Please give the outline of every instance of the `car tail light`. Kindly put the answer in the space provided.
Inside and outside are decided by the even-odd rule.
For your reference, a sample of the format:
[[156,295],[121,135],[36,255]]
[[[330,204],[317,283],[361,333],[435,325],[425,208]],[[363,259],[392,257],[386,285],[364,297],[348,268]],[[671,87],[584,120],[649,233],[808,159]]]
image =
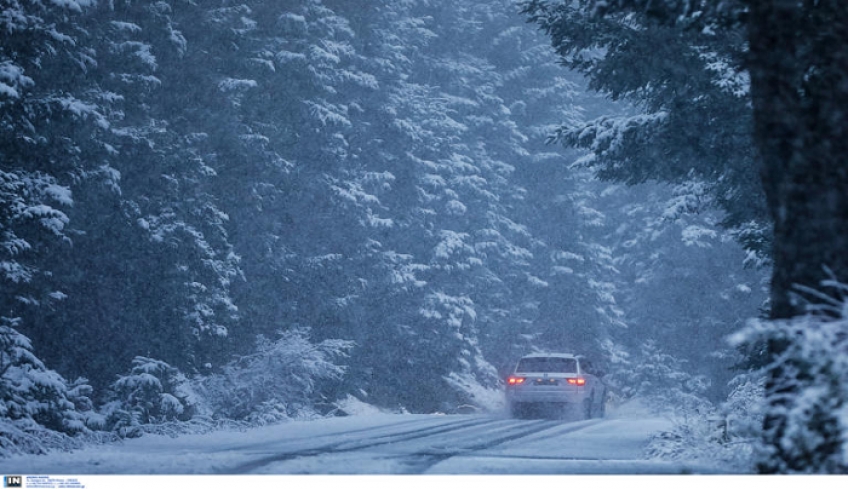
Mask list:
[[581,378],[580,377],[576,378],[571,378],[567,379],[568,384],[573,385],[581,386],[585,385],[586,381],[585,378]]
[[507,380],[507,384],[510,385],[515,385],[522,384],[525,380],[525,378],[523,377],[510,376]]

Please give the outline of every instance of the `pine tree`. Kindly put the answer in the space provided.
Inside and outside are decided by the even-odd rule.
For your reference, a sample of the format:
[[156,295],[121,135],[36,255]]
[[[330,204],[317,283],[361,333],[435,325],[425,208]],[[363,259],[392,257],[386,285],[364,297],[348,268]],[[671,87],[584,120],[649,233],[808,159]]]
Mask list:
[[[92,143],[76,129],[66,131],[68,140],[84,149],[94,145],[100,151],[87,159],[100,165],[72,183],[76,203],[67,211],[72,245],[54,250],[45,257],[66,300],[61,307],[37,310],[27,321],[41,326],[28,332],[54,366],[71,375],[86,375],[101,393],[117,373],[116,367],[142,353],[160,357],[190,371],[218,356],[235,309],[228,291],[230,282],[238,275],[237,256],[233,253],[223,225],[227,218],[217,207],[206,186],[212,174],[196,144],[203,136],[179,130],[178,114],[161,106],[170,87],[166,62],[178,57],[185,44],[175,27],[166,4],[149,5],[139,2],[99,5],[75,16],[81,33],[77,41],[89,55],[83,77],[74,82],[102,105],[103,130]],[[109,350],[94,346],[105,342],[110,345]],[[50,325],[76,325],[69,328]]]
[[0,322],[0,457],[15,453],[44,453],[49,449],[72,445],[64,434],[72,434],[88,431],[85,418],[80,410],[91,407],[86,396],[90,391],[83,381],[71,385],[59,374],[49,369],[34,354],[30,340],[18,332],[19,321],[2,318]]
[[4,38],[0,51],[0,103],[2,122],[0,126],[0,178],[2,206],[0,212],[3,246],[1,250],[3,291],[0,300],[4,321],[13,321],[15,329],[31,338],[40,348],[39,353],[53,365],[58,353],[41,341],[48,332],[37,318],[63,306],[70,297],[53,258],[73,246],[75,234],[71,226],[71,214],[76,201],[74,192],[78,186],[92,182],[115,185],[116,175],[108,165],[101,164],[109,149],[108,143],[110,99],[85,76],[97,65],[92,51],[84,42],[83,18],[91,9],[91,1],[54,3],[4,1],[2,18]]
[[[590,168],[602,179],[631,184],[654,180],[676,184],[695,179],[707,186],[716,206],[726,214],[721,224],[737,231],[745,247],[768,259],[770,251],[769,217],[757,171],[751,123],[749,79],[743,65],[745,54],[745,35],[741,29],[723,29],[725,15],[718,15],[690,27],[669,25],[658,20],[658,12],[665,12],[663,2],[641,8],[641,2],[612,2],[608,8],[594,0],[572,2],[533,0],[522,3],[526,15],[549,35],[553,46],[565,65],[585,75],[589,88],[616,100],[630,101],[634,110],[618,115],[603,115],[587,123],[562,126],[554,137],[567,146],[590,150],[591,156],[581,159],[581,165]],[[670,1],[671,8],[688,9],[697,3]],[[714,6],[709,2],[696,2],[707,11]],[[724,2],[731,11],[737,2]]]
[[[763,248],[773,260],[770,317],[777,320],[775,335],[765,335],[767,362],[779,362],[770,371],[765,391],[769,404],[764,421],[764,440],[769,451],[758,467],[763,472],[844,471],[844,467],[831,463],[841,450],[829,410],[838,406],[807,406],[807,417],[801,421],[787,415],[787,408],[801,400],[809,375],[803,353],[807,340],[802,336],[781,334],[783,320],[804,316],[806,305],[798,299],[795,289],[814,290],[823,282],[845,283],[845,172],[841,161],[845,152],[845,82],[848,78],[845,47],[846,11],[840,2],[737,2],[620,0],[615,2],[590,1],[567,4],[538,1],[527,2],[527,12],[548,30],[562,54],[589,68],[600,65],[584,55],[590,44],[580,43],[597,35],[605,48],[639,46],[624,39],[664,37],[670,42],[653,44],[664,49],[677,49],[674,56],[666,56],[668,66],[687,65],[697,53],[705,69],[719,73],[713,82],[726,92],[750,85],[739,94],[751,102],[741,113],[724,104],[711,104],[715,109],[751,119],[754,131],[736,131],[736,125],[722,125],[743,138],[726,137],[714,142],[716,148],[729,141],[736,153],[753,157],[736,175],[759,171],[761,178],[727,178],[734,189],[745,189],[765,204],[755,207],[774,224],[773,246]],[[661,70],[634,84],[636,98],[676,88],[662,100],[665,104],[684,93],[694,107],[713,98],[706,89],[687,93],[688,84],[675,83]],[[595,149],[602,152],[640,134],[634,128],[645,124],[605,123],[606,130],[590,134],[586,144],[600,143]],[[642,119],[659,128],[674,116],[668,109]],[[695,169],[700,179],[711,183],[726,176],[724,169],[709,176]],[[766,220],[757,217],[742,234],[749,237]],[[790,434],[806,428],[813,429],[800,445]],[[731,61],[747,55],[747,73]],[[675,165],[677,172],[690,170],[689,162]],[[699,79],[701,70],[679,70]],[[651,175],[669,174],[647,165]],[[624,49],[616,51],[632,59],[635,53]],[[586,36],[570,35],[574,26]],[[604,38],[610,26],[617,35]],[[732,217],[736,206],[724,207]],[[640,29],[626,30],[636,21]],[[822,298],[813,294],[814,307]],[[668,145],[666,151],[676,151],[678,146]],[[702,155],[699,160],[710,162],[712,158]],[[709,168],[718,170],[724,167],[711,164]],[[801,446],[809,442],[817,447]]]

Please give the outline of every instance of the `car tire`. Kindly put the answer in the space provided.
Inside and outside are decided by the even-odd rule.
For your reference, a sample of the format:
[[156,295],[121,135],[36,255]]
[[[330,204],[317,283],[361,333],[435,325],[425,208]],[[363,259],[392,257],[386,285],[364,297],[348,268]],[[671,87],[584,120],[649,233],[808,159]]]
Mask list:
[[602,418],[606,417],[605,416],[606,402],[606,392],[605,390],[603,394],[601,397],[599,407],[597,411],[597,417]]
[[593,418],[593,413],[592,396],[583,401],[583,418],[587,420]]
[[515,419],[523,419],[524,415],[524,409],[522,405],[518,403],[511,403],[508,408],[509,416]]

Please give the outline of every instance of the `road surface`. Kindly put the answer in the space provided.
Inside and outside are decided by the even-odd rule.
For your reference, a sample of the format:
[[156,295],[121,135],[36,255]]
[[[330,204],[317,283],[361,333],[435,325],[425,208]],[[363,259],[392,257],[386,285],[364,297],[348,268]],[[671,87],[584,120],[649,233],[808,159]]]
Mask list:
[[185,435],[176,438],[149,435],[120,443],[96,446],[68,453],[54,453],[44,456],[20,456],[0,461],[0,472],[32,474],[668,474],[720,472],[720,468],[704,467],[685,463],[647,459],[643,451],[651,435],[669,427],[669,421],[638,411],[612,413],[605,419],[580,420],[514,419],[492,414],[455,415],[374,414],[307,421],[296,421],[243,431],[223,431],[209,434]]

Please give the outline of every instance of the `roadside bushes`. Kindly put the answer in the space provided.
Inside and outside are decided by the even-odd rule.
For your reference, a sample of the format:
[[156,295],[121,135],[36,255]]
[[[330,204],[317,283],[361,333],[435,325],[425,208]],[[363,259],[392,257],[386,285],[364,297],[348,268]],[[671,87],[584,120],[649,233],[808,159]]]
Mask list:
[[763,388],[764,378],[760,372],[740,374],[729,383],[732,390],[726,401],[716,405],[704,402],[699,410],[672,419],[673,426],[670,430],[656,434],[646,449],[648,456],[668,460],[684,460],[692,462],[702,462],[714,466],[721,466],[729,473],[749,473],[754,471],[754,460],[762,425],[762,409],[764,402]]
[[317,394],[316,387],[319,382],[339,380],[346,369],[334,361],[343,357],[354,344],[341,340],[326,340],[319,343],[310,342],[307,327],[278,332],[276,340],[258,336],[253,353],[238,358],[227,364],[217,373],[189,378],[163,361],[144,357],[135,357],[130,373],[119,378],[112,386],[112,400],[104,408],[104,429],[116,432],[119,436],[135,437],[149,431],[174,433],[184,431],[179,423],[195,424],[199,427],[225,420],[253,425],[267,424],[298,417],[313,415]]
[[703,376],[686,372],[686,362],[661,351],[653,341],[643,344],[638,355],[631,359],[625,359],[607,379],[621,397],[638,399],[655,414],[667,417],[671,422],[671,429],[656,434],[646,448],[647,456],[667,460],[682,460],[722,466],[729,472],[746,473],[753,471],[753,459],[762,422],[763,388],[764,375],[760,372],[747,372],[736,376],[730,383],[731,392],[724,402],[712,402],[705,396],[710,382]]
[[848,285],[831,280],[822,283],[822,290],[796,289],[807,298],[806,313],[788,320],[751,319],[745,328],[729,338],[731,345],[754,352],[761,352],[765,345],[781,345],[772,349],[772,355],[761,367],[736,377],[731,384],[733,391],[724,403],[700,416],[693,416],[684,423],[678,423],[674,429],[655,438],[649,448],[651,454],[664,458],[708,459],[725,463],[742,471],[751,472],[821,474],[848,473]]
[[297,328],[279,332],[276,339],[258,336],[254,353],[239,358],[226,365],[221,372],[197,379],[193,384],[193,389],[203,401],[202,412],[217,418],[225,418],[257,424],[271,423],[290,418],[310,415],[315,401],[317,382],[340,380],[346,369],[334,361],[346,357],[350,349],[354,346],[353,342],[342,340],[325,340],[317,344],[309,341],[309,328]]
[[648,341],[641,345],[639,353],[632,358],[624,358],[616,364],[613,373],[605,377],[605,382],[609,383],[617,395],[625,399],[639,398],[655,412],[685,417],[693,413],[706,412],[711,409],[711,405],[704,395],[709,386],[709,380],[701,375],[694,375],[686,371],[686,362],[662,351],[654,341]]
[[104,406],[105,428],[116,433],[122,437],[136,437],[142,434],[141,425],[160,424],[171,421],[185,421],[191,418],[192,406],[189,400],[186,377],[175,368],[160,360],[139,356],[133,359],[133,366],[129,374],[121,377],[111,385],[113,400]]
[[66,447],[70,442],[68,435],[87,431],[85,411],[91,408],[90,389],[83,378],[70,384],[56,372],[47,368],[33,352],[30,340],[15,329],[19,320],[2,317],[0,321],[0,457],[20,453],[44,453],[49,449]]
[[764,440],[776,440],[776,443],[761,443],[756,459],[759,470],[771,473],[848,473],[848,285],[831,280],[822,283],[823,292],[804,288],[797,290],[809,298],[805,315],[778,321],[754,320],[742,331],[732,337],[732,343],[753,348],[767,344],[782,345],[762,370],[762,375],[769,380],[764,396],[766,400],[762,414],[765,421]]
[[45,453],[52,449],[76,448],[86,441],[139,437],[146,433],[175,434],[208,431],[224,426],[262,425],[293,418],[318,415],[314,405],[323,399],[319,384],[340,380],[346,369],[335,361],[345,357],[353,346],[353,342],[341,340],[310,341],[307,327],[279,332],[275,339],[258,336],[254,351],[227,364],[218,373],[190,378],[164,361],[141,356],[135,357],[129,372],[121,376],[112,384],[105,403],[97,411],[91,398],[92,390],[83,378],[70,383],[48,368],[33,353],[29,339],[15,330],[14,321],[3,317],[0,326],[0,458],[23,453]]

